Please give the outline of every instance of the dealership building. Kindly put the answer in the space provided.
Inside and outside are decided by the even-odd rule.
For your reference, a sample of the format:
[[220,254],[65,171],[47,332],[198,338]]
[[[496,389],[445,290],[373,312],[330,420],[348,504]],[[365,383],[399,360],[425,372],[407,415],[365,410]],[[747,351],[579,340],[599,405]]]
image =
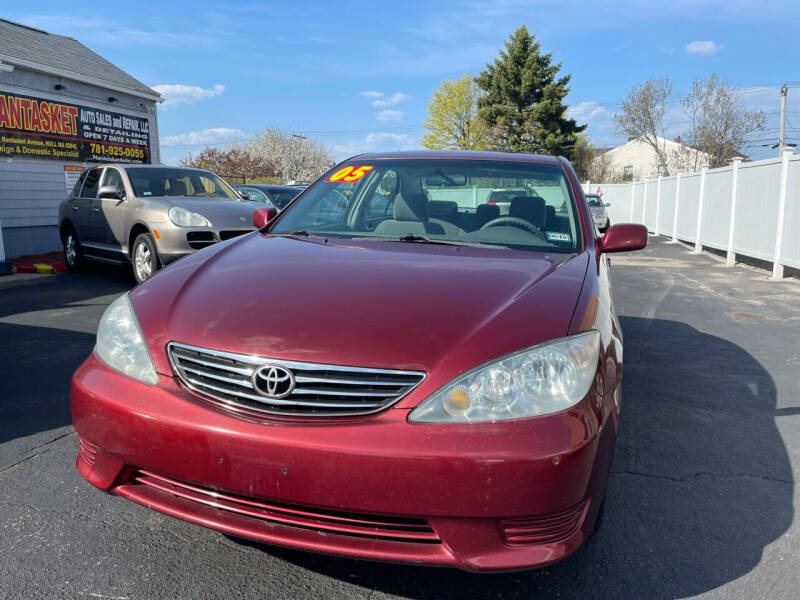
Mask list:
[[159,163],[157,107],[162,98],[159,94],[74,39],[0,19],[0,260],[4,251],[6,258],[57,250],[61,247],[57,221],[59,203],[67,196],[83,169],[97,162]]

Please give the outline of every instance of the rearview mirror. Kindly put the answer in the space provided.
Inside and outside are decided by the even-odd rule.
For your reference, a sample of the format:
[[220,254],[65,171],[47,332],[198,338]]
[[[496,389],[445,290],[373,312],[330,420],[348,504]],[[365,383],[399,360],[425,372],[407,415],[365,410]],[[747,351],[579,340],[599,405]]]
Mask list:
[[98,198],[123,199],[123,193],[118,186],[114,185],[107,185],[100,187],[98,193]]
[[255,210],[252,217],[252,223],[255,228],[260,230],[264,227],[276,217],[278,213],[277,209],[273,207],[263,207]]
[[608,228],[603,237],[599,240],[600,251],[605,253],[630,251],[643,249],[647,245],[648,235],[646,227],[642,225],[634,224],[617,224]]
[[435,187],[446,187],[455,186],[460,187],[466,185],[467,179],[466,175],[462,174],[451,174],[439,173],[427,177],[423,180],[426,186]]

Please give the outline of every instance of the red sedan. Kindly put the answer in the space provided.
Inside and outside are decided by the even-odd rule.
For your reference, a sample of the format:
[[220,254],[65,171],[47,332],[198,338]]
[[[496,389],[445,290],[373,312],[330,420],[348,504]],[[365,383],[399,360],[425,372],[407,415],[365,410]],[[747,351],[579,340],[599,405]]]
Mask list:
[[[615,445],[621,396],[622,337],[613,307],[606,253],[644,248],[648,233],[639,225],[614,225],[599,239],[578,181],[568,161],[555,157],[475,152],[362,154],[336,166],[296,198],[279,216],[267,207],[253,215],[261,230],[208,248],[175,263],[109,305],[99,325],[95,350],[72,378],[72,413],[80,443],[77,470],[95,486],[153,509],[236,536],[284,546],[357,558],[455,567],[475,571],[519,570],[549,564],[573,553],[597,526]],[[519,189],[504,215],[486,201],[495,189]]]

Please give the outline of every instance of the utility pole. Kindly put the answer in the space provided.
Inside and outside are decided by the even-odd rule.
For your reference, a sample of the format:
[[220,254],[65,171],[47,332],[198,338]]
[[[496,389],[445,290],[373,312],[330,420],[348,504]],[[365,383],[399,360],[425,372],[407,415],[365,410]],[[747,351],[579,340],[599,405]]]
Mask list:
[[780,91],[781,99],[780,127],[778,149],[779,150],[778,157],[782,156],[784,144],[786,104],[788,89],[787,85],[784,83]]

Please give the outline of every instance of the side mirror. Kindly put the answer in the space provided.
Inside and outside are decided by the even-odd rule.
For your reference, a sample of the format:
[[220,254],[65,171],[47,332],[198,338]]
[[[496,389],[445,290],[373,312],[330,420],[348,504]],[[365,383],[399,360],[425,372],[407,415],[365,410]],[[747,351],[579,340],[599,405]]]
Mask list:
[[606,203],[602,206],[606,207],[610,207],[611,205],[610,203]]
[[260,230],[270,222],[277,216],[278,212],[274,207],[263,207],[255,210],[252,217],[252,223],[255,228]]
[[98,198],[123,199],[123,193],[118,186],[114,185],[107,185],[100,187],[98,193]]
[[646,226],[635,224],[617,224],[608,228],[604,235],[599,241],[600,251],[604,253],[632,251],[646,248],[648,237]]

